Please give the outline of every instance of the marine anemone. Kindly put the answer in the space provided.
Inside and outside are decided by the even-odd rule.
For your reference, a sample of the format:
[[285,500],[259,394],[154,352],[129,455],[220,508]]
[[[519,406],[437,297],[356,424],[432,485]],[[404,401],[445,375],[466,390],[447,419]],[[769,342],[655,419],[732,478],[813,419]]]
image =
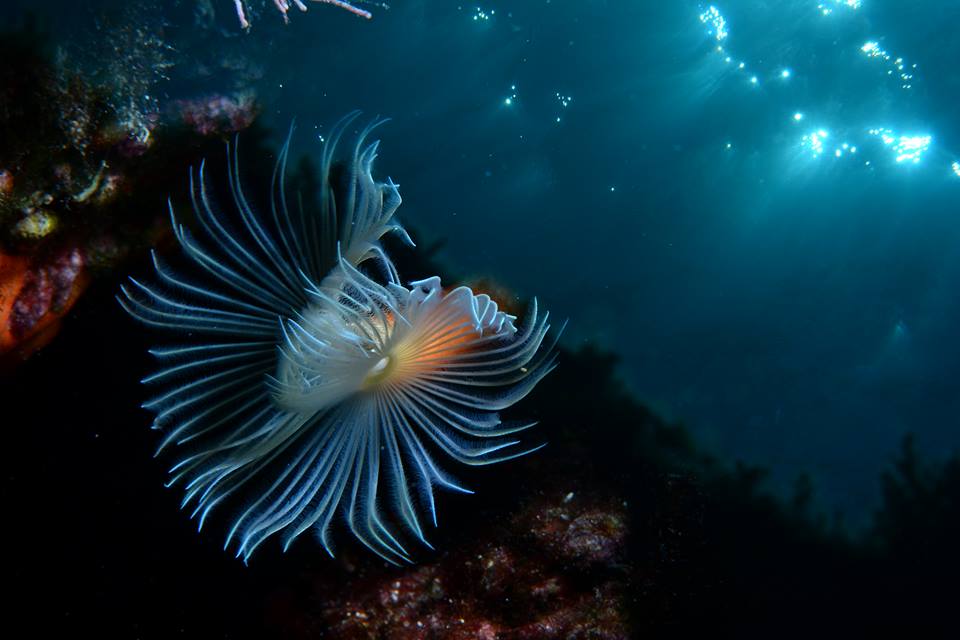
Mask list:
[[158,281],[147,285],[131,278],[117,299],[130,314],[146,324],[179,334],[187,343],[150,350],[164,365],[143,382],[163,385],[163,390],[143,406],[155,412],[154,427],[165,432],[158,453],[172,447],[180,452],[169,482],[184,486],[183,504],[202,525],[215,505],[232,502],[235,515],[225,540],[246,561],[265,538],[280,533],[285,549],[302,533],[312,528],[327,553],[334,554],[329,532],[338,512],[359,541],[390,562],[410,561],[402,540],[412,537],[429,546],[422,522],[425,513],[436,527],[435,486],[470,493],[434,460],[441,455],[469,465],[486,465],[534,451],[510,436],[535,424],[502,422],[498,412],[521,400],[555,365],[554,348],[543,344],[550,327],[534,301],[520,326],[489,297],[462,286],[446,291],[436,277],[404,285],[380,241],[388,232],[410,239],[393,217],[401,201],[396,183],[375,181],[371,172],[379,143],[366,141],[376,122],[362,130],[342,164],[333,162],[341,139],[356,117],[353,113],[335,126],[321,153],[321,209],[315,216],[288,206],[284,183],[290,136],[278,154],[268,215],[257,215],[245,196],[239,178],[236,144],[228,146],[228,178],[237,223],[213,209],[202,163],[196,178],[191,171],[191,190],[200,239],[178,224],[171,208],[174,231],[187,263],[177,272],[153,256]]

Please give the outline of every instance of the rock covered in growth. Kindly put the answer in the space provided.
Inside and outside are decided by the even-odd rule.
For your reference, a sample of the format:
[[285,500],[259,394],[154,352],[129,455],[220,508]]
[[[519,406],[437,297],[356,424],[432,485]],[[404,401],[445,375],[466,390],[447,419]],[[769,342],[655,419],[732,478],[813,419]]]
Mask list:
[[54,335],[61,319],[85,288],[88,280],[82,252],[76,247],[68,247],[36,259],[0,254],[0,354],[16,349],[23,355],[32,350],[40,347]]
[[186,100],[179,100],[174,103],[174,108],[180,120],[198,134],[203,136],[216,135],[229,135],[245,129],[251,125],[258,114],[259,109],[251,92],[233,96],[213,95]]
[[[123,57],[140,64],[117,64],[114,59],[96,73],[84,74],[66,55],[52,59],[43,52],[41,35],[30,32],[0,37],[0,58],[10,62],[0,66],[0,318],[0,366],[7,370],[52,339],[65,315],[94,275],[106,272],[127,257],[139,255],[165,236],[166,203],[189,165],[221,145],[222,135],[250,126],[258,112],[251,94],[240,99],[213,97],[184,102],[194,108],[163,108],[153,94],[153,80],[145,78],[144,66],[163,67],[163,60],[150,51],[165,51],[163,42],[152,36],[148,51]],[[131,47],[147,47],[139,29],[127,24],[120,32]]]
[[630,637],[627,615],[629,567],[627,563],[628,513],[623,501],[589,492],[577,493],[553,489],[537,493],[498,524],[490,524],[461,546],[422,564],[394,569],[359,568],[344,584],[318,576],[307,581],[304,596],[276,598],[272,610],[277,623],[289,637],[312,637],[319,632],[333,638],[388,638],[515,639],[578,638],[615,639]]

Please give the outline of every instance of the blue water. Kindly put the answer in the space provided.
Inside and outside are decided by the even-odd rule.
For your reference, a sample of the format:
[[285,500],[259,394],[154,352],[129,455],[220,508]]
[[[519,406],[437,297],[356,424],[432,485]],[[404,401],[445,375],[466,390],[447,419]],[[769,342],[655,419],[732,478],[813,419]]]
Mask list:
[[[904,3],[802,0],[710,3],[546,0],[479,3],[397,0],[368,21],[320,4],[285,25],[266,7],[248,34],[238,30],[229,0],[214,0],[217,28],[190,35],[191,2],[144,4],[142,18],[207,51],[203,64],[184,52],[157,91],[166,98],[203,91],[255,90],[264,109],[262,121],[282,133],[294,118],[298,127],[294,153],[317,153],[325,128],[350,109],[389,116],[378,166],[402,185],[402,217],[422,246],[445,240],[440,256],[462,274],[488,276],[524,295],[536,295],[556,315],[569,318],[566,346],[597,344],[620,355],[623,376],[635,393],[659,412],[690,427],[701,445],[721,456],[770,467],[773,487],[788,491],[799,472],[812,473],[821,509],[862,517],[878,499],[877,479],[906,433],[915,433],[920,450],[936,456],[960,446],[960,302],[960,143],[956,106],[960,100],[960,39],[954,37],[960,6],[949,0]],[[44,9],[67,26],[55,2]]]
[[[435,3],[398,3],[367,26],[336,16],[335,40],[302,45],[320,25],[302,19],[290,29],[289,51],[267,72],[263,89],[278,125],[295,115],[306,130],[355,105],[396,119],[385,131],[384,158],[407,199],[404,216],[427,239],[447,239],[443,256],[469,271],[489,275],[527,294],[536,294],[556,313],[570,318],[569,345],[595,342],[621,355],[624,377],[639,396],[670,417],[685,423],[710,450],[771,468],[773,485],[788,490],[799,471],[811,472],[823,510],[842,509],[856,521],[878,498],[877,478],[907,432],[916,434],[921,449],[935,455],[960,445],[960,348],[957,340],[960,177],[950,167],[960,156],[956,111],[960,44],[948,28],[960,15],[953,2],[928,2],[908,10],[866,0],[860,5],[808,2],[730,2],[717,6],[728,35],[719,41],[706,7],[693,3],[534,2],[482,4],[489,19],[474,20],[476,9]],[[822,137],[820,154],[809,143],[811,133]]]

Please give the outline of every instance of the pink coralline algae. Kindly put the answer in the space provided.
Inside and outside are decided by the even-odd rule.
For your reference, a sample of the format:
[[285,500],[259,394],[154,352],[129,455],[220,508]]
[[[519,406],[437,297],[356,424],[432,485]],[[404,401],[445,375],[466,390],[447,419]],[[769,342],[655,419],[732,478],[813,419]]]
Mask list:
[[223,135],[235,133],[250,126],[258,114],[258,108],[254,99],[246,95],[235,97],[215,95],[196,99],[176,101],[175,107],[182,122],[202,136],[217,134]]
[[623,503],[596,494],[572,495],[560,491],[538,494],[506,521],[478,533],[478,539],[459,550],[445,554],[431,562],[399,572],[360,571],[345,585],[337,585],[318,577],[303,598],[305,612],[296,600],[276,598],[271,609],[286,638],[306,638],[321,628],[331,637],[344,638],[534,640],[584,638],[610,640],[630,638],[627,608],[629,581],[626,566],[627,511]]

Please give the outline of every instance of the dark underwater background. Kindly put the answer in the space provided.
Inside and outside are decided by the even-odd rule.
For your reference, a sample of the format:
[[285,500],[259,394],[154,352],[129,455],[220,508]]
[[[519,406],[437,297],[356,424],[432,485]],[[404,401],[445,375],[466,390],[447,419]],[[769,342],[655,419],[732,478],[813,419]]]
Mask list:
[[[69,119],[72,106],[100,91],[99,119],[150,128],[156,141],[144,155],[123,154],[128,184],[139,187],[46,235],[19,235],[21,205],[0,212],[5,253],[45,257],[95,228],[111,238],[110,260],[90,261],[90,283],[47,346],[4,362],[0,423],[6,436],[3,494],[8,620],[104,637],[383,637],[613,638],[695,631],[751,635],[859,632],[888,628],[952,636],[960,527],[960,118],[960,4],[946,0],[895,2],[875,0],[693,1],[527,0],[468,3],[422,0],[357,5],[373,14],[371,21],[321,3],[284,21],[271,3],[248,2],[252,29],[241,30],[231,2],[6,2],[0,8],[1,162],[15,145],[33,172],[63,147],[43,126]],[[398,181],[404,201],[399,213],[421,252],[397,251],[402,275],[412,278],[442,272],[446,281],[485,281],[568,319],[559,369],[515,412],[537,417],[547,450],[511,465],[467,474],[478,496],[444,496],[445,517],[421,568],[397,574],[343,541],[344,555],[333,562],[308,540],[283,555],[272,545],[246,567],[179,511],[179,491],[164,489],[166,461],[156,459],[141,384],[156,337],[124,316],[113,297],[125,275],[148,273],[147,248],[171,249],[163,229],[167,197],[183,200],[189,165],[209,157],[211,174],[222,173],[223,141],[239,130],[242,167],[252,191],[265,195],[276,150],[294,122],[292,158],[316,158],[330,125],[350,110],[387,117],[376,174]],[[93,89],[39,90],[32,82],[66,70]],[[400,614],[380,588],[403,580],[407,599]],[[554,517],[591,532],[585,539],[540,525]],[[309,185],[311,164],[299,164],[294,183]],[[360,609],[379,622],[346,623]]]

